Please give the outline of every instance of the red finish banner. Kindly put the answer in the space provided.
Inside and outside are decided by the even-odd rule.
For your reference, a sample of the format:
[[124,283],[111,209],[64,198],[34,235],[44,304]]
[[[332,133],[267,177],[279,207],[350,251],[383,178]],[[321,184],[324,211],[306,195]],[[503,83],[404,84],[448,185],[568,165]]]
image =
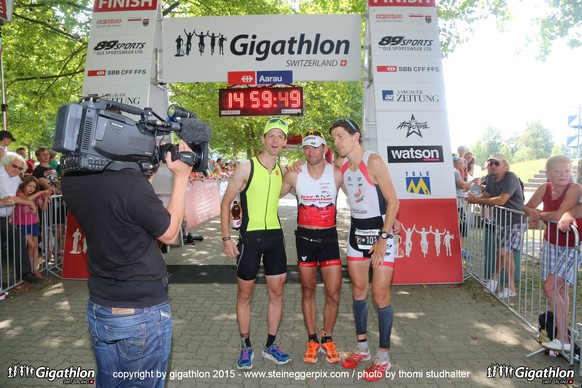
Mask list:
[[400,208],[397,219],[401,222],[401,232],[395,236],[397,247],[393,284],[426,284],[463,283],[463,277],[461,251],[459,237],[459,227],[456,204],[456,199],[429,199],[425,200],[400,200]]
[[402,7],[436,7],[436,0],[368,0],[368,5],[371,7],[389,6]]
[[74,216],[71,212],[68,212],[67,221],[67,230],[65,238],[64,252],[62,274],[62,279],[88,279],[89,275],[87,267],[88,267],[88,259],[86,238]]
[[108,12],[131,11],[138,11],[151,10],[155,11],[157,8],[157,0],[95,0],[94,8],[93,12]]

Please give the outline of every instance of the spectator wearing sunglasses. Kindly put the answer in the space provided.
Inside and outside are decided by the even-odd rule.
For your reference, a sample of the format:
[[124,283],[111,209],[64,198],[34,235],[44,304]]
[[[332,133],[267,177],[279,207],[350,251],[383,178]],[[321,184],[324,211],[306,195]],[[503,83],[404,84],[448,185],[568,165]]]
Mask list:
[[[298,208],[297,227],[295,239],[298,257],[298,268],[302,294],[302,311],[308,336],[307,349],[304,355],[304,363],[317,363],[319,352],[325,352],[328,363],[338,363],[340,359],[332,335],[339,309],[340,290],[342,279],[342,265],[338,243],[338,235],[336,227],[336,202],[338,190],[342,183],[341,170],[333,164],[326,161],[324,157],[329,148],[323,135],[320,131],[311,130],[304,133],[302,137],[302,149],[304,153],[307,167],[298,172],[290,170],[285,174],[280,196],[285,196],[291,189],[295,190]],[[316,331],[316,310],[315,295],[318,265],[321,270],[326,296],[323,312],[323,332],[320,346]]]
[[[283,287],[286,280],[287,264],[283,234],[278,215],[278,205],[285,168],[279,165],[278,156],[287,142],[288,124],[282,118],[272,118],[266,123],[261,139],[265,148],[258,156],[240,163],[230,180],[221,203],[221,225],[223,249],[226,256],[237,261],[237,282],[238,286],[236,312],[241,342],[241,347],[237,365],[237,369],[251,369],[253,365],[254,353],[251,345],[250,332],[251,315],[250,302],[262,258],[269,298],[267,312],[268,332],[267,341],[262,351],[263,357],[281,365],[291,361],[291,357],[280,349],[275,342],[282,316],[283,304]],[[230,214],[231,204],[239,193],[242,212],[242,222],[238,244],[235,244],[230,234]]]
[[369,273],[371,266],[373,271],[372,284],[372,294],[378,309],[379,333],[379,347],[374,361],[363,373],[364,380],[373,381],[383,379],[385,373],[391,366],[389,359],[390,340],[393,318],[390,290],[393,275],[395,254],[394,247],[393,230],[399,206],[399,202],[387,165],[379,155],[361,146],[362,134],[357,124],[350,118],[337,119],[329,128],[339,157],[336,162],[341,169],[347,197],[351,212],[351,225],[349,235],[347,253],[348,269],[352,283],[353,301],[353,309],[358,343],[356,349],[341,362],[344,368],[356,368],[360,362],[370,360],[371,354],[367,341],[368,294],[370,282]]
[[[501,298],[507,298],[517,296],[514,279],[515,267],[513,252],[521,249],[523,238],[523,234],[527,228],[526,218],[518,214],[510,212],[502,212],[495,208],[494,215],[496,226],[496,240],[498,251],[495,270],[487,284],[487,289],[492,293],[497,292],[500,273],[504,269],[507,286],[497,295]],[[520,180],[513,172],[509,171],[510,167],[508,160],[503,154],[497,153],[486,159],[491,172],[482,195],[478,197],[470,193],[467,197],[467,202],[491,206],[501,206],[511,210],[522,212],[524,204],[524,195]]]

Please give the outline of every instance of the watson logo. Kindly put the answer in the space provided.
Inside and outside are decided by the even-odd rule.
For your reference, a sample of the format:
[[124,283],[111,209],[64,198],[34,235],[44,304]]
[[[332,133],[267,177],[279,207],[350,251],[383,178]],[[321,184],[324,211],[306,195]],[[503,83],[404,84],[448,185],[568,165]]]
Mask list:
[[387,151],[388,163],[414,163],[437,162],[443,162],[443,150],[442,146],[438,146],[388,146]]

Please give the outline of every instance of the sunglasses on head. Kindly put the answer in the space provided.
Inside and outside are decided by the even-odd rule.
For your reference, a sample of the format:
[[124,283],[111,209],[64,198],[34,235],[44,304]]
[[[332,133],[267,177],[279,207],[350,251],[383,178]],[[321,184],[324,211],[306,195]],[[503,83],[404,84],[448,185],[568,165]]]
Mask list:
[[273,118],[268,121],[268,124],[280,124],[284,126],[286,128],[288,128],[288,125],[285,120],[284,120],[280,118]]
[[310,136],[316,136],[324,138],[323,134],[318,130],[309,130],[303,133],[303,138]]
[[333,123],[332,127],[341,126],[345,127],[346,126],[341,124],[346,124],[350,126],[355,132],[360,132],[359,128],[357,127],[351,119],[347,118],[339,118]]
[[500,162],[495,160],[490,160],[489,162],[488,160],[488,165],[491,166],[500,166]]

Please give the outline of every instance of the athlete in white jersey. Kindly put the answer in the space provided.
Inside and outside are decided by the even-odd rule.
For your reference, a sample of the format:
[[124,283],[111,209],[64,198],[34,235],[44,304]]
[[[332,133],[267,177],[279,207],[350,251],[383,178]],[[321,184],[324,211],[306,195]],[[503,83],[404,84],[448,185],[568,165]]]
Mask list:
[[347,356],[341,364],[346,368],[356,368],[359,362],[369,360],[371,356],[367,341],[367,328],[369,273],[370,264],[373,268],[372,289],[373,297],[378,309],[379,331],[379,347],[375,361],[364,371],[363,378],[369,381],[381,380],[391,365],[388,356],[393,317],[390,294],[394,260],[394,244],[392,233],[399,206],[399,202],[386,164],[379,155],[363,149],[361,145],[361,133],[357,124],[352,119],[340,119],[332,124],[330,131],[340,158],[335,163],[341,167],[352,218],[348,246],[348,269],[352,282],[353,308],[358,344],[354,352]]
[[[328,147],[321,131],[308,131],[303,136],[302,147],[307,163],[307,168],[303,168],[301,172],[289,170],[284,177],[281,195],[285,195],[293,188],[297,197],[298,209],[298,227],[296,233],[296,244],[298,256],[298,266],[302,292],[302,310],[308,336],[307,349],[304,355],[304,362],[316,364],[318,352],[325,352],[327,362],[334,363],[341,361],[336,346],[332,339],[332,333],[338,315],[342,272],[336,225],[336,201],[338,189],[341,184],[341,173],[339,168],[325,161],[324,156]],[[323,331],[320,345],[316,332],[316,310],[315,295],[318,263],[321,269],[326,295],[323,316]]]

